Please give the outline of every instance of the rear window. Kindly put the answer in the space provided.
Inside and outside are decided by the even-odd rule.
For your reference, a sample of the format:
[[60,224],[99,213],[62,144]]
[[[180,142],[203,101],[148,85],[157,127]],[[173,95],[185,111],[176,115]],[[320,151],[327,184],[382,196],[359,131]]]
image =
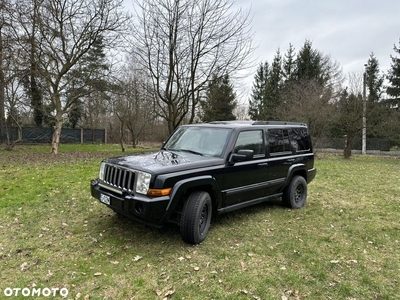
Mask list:
[[290,138],[292,146],[296,151],[297,152],[305,151],[309,151],[310,149],[310,140],[308,132],[309,131],[305,128],[291,128],[289,131]]
[[284,152],[291,151],[289,137],[288,130],[286,129],[269,129],[268,132],[268,138],[269,150],[270,154],[279,153]]

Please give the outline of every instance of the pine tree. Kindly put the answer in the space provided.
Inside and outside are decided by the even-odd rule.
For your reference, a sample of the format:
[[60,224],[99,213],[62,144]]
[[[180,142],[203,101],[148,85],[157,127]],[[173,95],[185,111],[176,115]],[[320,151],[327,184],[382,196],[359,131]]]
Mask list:
[[287,51],[284,57],[283,62],[283,76],[285,80],[285,82],[291,81],[293,78],[295,71],[296,66],[296,62],[295,57],[296,57],[295,53],[295,49],[291,43],[290,43]]
[[[105,90],[109,89],[111,85],[107,80],[107,73],[109,69],[106,60],[106,56],[104,50],[104,45],[102,36],[100,35],[94,42],[92,48],[86,53],[84,63],[79,64],[75,70],[71,74],[69,94],[71,105],[68,114],[70,127],[75,128],[75,127],[84,115],[85,109],[87,114],[90,115],[93,109],[93,106],[98,106],[95,108],[99,111],[101,100],[107,97],[104,93]],[[94,105],[92,97],[97,101]],[[92,116],[86,116],[91,120]]]
[[[388,86],[386,91],[388,96],[391,98],[389,100],[391,105],[394,105],[400,107],[400,57],[394,56],[391,55],[391,68],[388,73],[387,79],[388,79],[390,85]],[[400,54],[400,38],[399,41],[399,47],[394,46],[393,50],[398,54]]]
[[255,76],[253,85],[251,98],[249,101],[249,113],[250,117],[254,120],[260,120],[264,119],[264,101],[266,92],[266,88],[268,81],[270,69],[268,62],[260,64],[258,68]]
[[212,80],[209,82],[208,87],[206,94],[206,100],[201,102],[203,113],[202,120],[205,122],[216,121],[214,120],[224,121],[235,120],[236,118],[233,113],[233,111],[237,104],[235,100],[236,96],[233,90],[233,87],[229,79],[228,73],[221,77],[219,77],[214,73]]
[[329,78],[329,73],[326,69],[324,58],[322,54],[317,50],[313,49],[311,41],[306,40],[303,46],[300,50],[297,56],[296,61],[296,69],[294,74],[297,81],[301,81],[314,80],[319,84],[324,85],[328,82]]
[[274,112],[280,103],[282,86],[283,86],[283,78],[282,61],[282,57],[279,48],[274,57],[270,74],[269,79],[266,84],[265,94],[264,101],[264,120],[270,120],[275,119],[275,114]]
[[372,102],[379,102],[381,99],[383,84],[384,77],[380,73],[379,67],[379,63],[377,59],[373,53],[371,53],[366,68],[366,75],[367,79],[366,86],[367,84],[368,94],[367,101]]

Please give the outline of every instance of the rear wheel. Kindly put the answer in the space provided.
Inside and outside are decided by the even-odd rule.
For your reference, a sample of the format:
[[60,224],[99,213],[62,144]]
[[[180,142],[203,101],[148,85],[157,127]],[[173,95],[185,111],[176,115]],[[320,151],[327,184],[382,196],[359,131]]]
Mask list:
[[283,204],[288,207],[296,209],[302,208],[305,204],[307,199],[307,183],[304,177],[300,176],[294,176],[289,184],[284,191],[282,198]]
[[182,238],[185,242],[193,244],[199,244],[205,239],[209,229],[211,220],[212,212],[212,203],[210,195],[206,192],[202,191],[196,191],[191,194],[185,203],[183,208],[182,213],[180,224],[180,230]]

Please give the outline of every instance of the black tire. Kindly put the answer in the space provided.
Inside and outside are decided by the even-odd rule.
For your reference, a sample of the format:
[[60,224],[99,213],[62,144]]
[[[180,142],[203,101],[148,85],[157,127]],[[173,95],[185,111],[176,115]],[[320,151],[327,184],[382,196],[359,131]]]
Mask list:
[[180,224],[180,231],[182,239],[186,242],[192,244],[198,244],[202,242],[206,237],[210,226],[212,214],[212,203],[210,195],[206,192],[202,191],[194,191],[189,197],[185,203],[182,212]]
[[285,189],[282,197],[282,201],[284,205],[291,208],[298,209],[302,208],[305,204],[307,199],[307,183],[304,177],[300,176],[294,176],[291,181],[290,183]]

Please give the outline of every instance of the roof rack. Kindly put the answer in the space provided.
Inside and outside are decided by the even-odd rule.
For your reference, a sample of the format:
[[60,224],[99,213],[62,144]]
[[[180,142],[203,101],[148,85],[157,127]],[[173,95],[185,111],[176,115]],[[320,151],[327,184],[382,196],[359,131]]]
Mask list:
[[307,125],[304,123],[296,122],[278,121],[255,121],[251,124],[254,125]]
[[298,122],[276,121],[245,121],[235,120],[233,121],[212,121],[207,123],[211,124],[215,124],[238,125],[295,125],[300,126],[298,125],[305,126],[307,124]]

